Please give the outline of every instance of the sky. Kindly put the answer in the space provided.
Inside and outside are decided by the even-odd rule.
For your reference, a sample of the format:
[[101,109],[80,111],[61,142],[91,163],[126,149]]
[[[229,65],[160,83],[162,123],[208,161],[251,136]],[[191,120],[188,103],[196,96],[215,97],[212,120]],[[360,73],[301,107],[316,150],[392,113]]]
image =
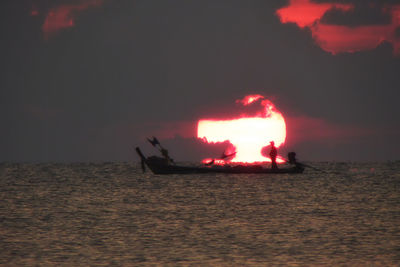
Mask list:
[[227,144],[207,145],[196,137],[197,122],[202,119],[234,118],[242,112],[236,101],[250,94],[259,94],[270,100],[285,118],[287,130],[286,140],[279,153],[296,150],[299,160],[330,161],[383,161],[400,159],[400,114],[399,110],[400,86],[400,2],[392,0],[289,0],[190,0],[3,0],[0,4],[0,123],[0,162],[69,162],[92,161],[138,161],[133,148],[140,145],[147,154],[158,152],[146,143],[146,137],[157,136],[177,161],[195,161],[220,154]]

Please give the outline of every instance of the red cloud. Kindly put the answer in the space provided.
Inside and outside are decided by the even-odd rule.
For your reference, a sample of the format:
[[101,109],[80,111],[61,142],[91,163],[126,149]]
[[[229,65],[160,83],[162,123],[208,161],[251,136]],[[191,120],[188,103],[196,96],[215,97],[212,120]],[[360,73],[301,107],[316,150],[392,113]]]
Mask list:
[[400,25],[400,5],[387,6],[381,11],[388,13],[392,19],[390,24],[384,25],[370,25],[354,27],[321,23],[321,19],[329,10],[338,9],[344,12],[349,12],[354,9],[354,5],[333,3],[315,3],[310,0],[290,0],[289,5],[280,9],[276,12],[282,23],[295,23],[298,27],[303,28],[308,27],[311,31],[313,37],[318,45],[324,50],[333,54],[348,52],[348,53],[375,49],[384,41],[392,43],[395,55],[400,56],[400,39],[396,34],[396,30]]
[[93,6],[98,6],[102,4],[102,0],[81,0],[81,2],[77,4],[73,5],[63,5],[53,8],[49,11],[47,15],[44,23],[42,27],[42,30],[44,34],[46,39],[53,34],[63,29],[75,26],[75,17],[77,13],[87,9]]
[[289,6],[282,8],[277,11],[277,15],[278,14],[282,23],[295,23],[301,28],[307,27],[311,27],[315,22],[321,19],[326,12],[332,9],[339,9],[344,11],[348,11],[354,8],[354,6],[349,4],[341,4],[325,3],[319,4],[310,2],[310,0],[290,0]]

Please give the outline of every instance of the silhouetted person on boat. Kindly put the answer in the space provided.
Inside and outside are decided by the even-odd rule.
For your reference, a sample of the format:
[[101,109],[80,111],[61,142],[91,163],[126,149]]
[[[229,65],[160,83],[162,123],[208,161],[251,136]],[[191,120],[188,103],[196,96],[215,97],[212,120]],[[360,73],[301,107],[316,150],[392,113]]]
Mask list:
[[271,141],[270,143],[271,149],[269,154],[271,159],[271,168],[274,169],[278,169],[278,167],[276,161],[277,153],[277,149],[274,144],[274,141]]
[[289,152],[288,155],[289,164],[299,165],[298,164],[296,158],[296,153],[294,152]]

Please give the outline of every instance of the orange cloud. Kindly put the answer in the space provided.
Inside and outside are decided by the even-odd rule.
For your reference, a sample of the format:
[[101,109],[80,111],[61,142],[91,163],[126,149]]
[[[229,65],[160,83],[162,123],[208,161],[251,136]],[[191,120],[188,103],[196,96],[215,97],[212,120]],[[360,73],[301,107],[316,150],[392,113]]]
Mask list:
[[400,38],[396,35],[396,31],[400,26],[400,5],[385,6],[382,11],[390,15],[392,19],[390,24],[376,25],[365,25],[353,27],[348,26],[322,23],[321,20],[327,12],[335,9],[344,12],[350,12],[354,10],[354,6],[349,4],[327,3],[315,3],[310,0],[290,0],[289,5],[280,9],[276,12],[282,23],[294,23],[300,28],[308,28],[312,31],[312,36],[316,42],[323,50],[334,54],[347,52],[348,53],[375,49],[383,42],[388,42],[392,44],[395,55],[400,56]]
[[51,9],[46,16],[45,22],[42,27],[42,30],[44,34],[46,39],[55,33],[63,29],[73,27],[75,24],[75,18],[78,12],[84,11],[90,7],[94,6],[98,6],[102,4],[102,0],[82,0],[81,3],[73,5],[62,5]]

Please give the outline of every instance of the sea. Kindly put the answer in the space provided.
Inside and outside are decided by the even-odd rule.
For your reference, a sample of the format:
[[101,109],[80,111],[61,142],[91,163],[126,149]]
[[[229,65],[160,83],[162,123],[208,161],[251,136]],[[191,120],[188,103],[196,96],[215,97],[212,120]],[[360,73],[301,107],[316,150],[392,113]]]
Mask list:
[[148,171],[143,173],[139,164],[126,162],[90,163],[43,163],[37,164],[17,163],[0,163],[0,266],[400,266],[400,161],[377,163],[337,162],[307,162],[316,169],[307,168],[302,174],[221,174],[169,175],[155,175]]

